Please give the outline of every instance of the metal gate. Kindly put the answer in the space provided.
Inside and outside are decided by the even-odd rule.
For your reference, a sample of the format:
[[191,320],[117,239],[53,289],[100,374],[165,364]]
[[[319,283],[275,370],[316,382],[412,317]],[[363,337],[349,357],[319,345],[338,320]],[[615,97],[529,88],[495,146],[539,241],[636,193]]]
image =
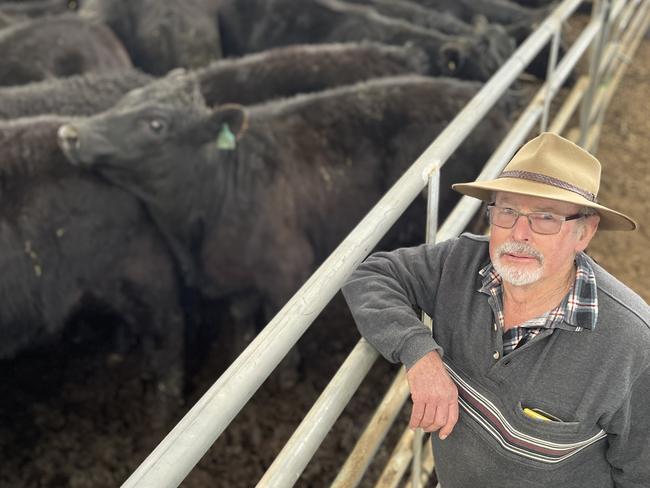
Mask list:
[[[434,141],[214,384],[126,481],[122,487],[155,488],[178,486],[338,291],[355,267],[363,260],[412,201],[428,186],[427,242],[456,237],[466,226],[480,205],[479,201],[464,196],[440,228],[436,229],[439,175],[444,163],[547,43],[551,43],[547,79],[486,164],[478,179],[495,178],[521,144],[536,130],[563,133],[590,151],[595,151],[604,114],[617,85],[648,26],[650,0],[594,0],[591,20],[560,60],[558,56],[563,24],[581,4],[583,0],[564,0],[545,20]],[[379,355],[362,339],[346,359],[257,486],[266,487],[292,487]],[[348,488],[357,485],[409,394],[403,367],[331,486]],[[415,488],[426,482],[435,466],[428,442],[424,446],[422,432],[406,428],[376,486],[393,487],[404,483]],[[588,49],[589,74],[579,78],[551,122],[550,117],[551,101]],[[566,130],[575,111],[579,111],[579,126]],[[412,476],[405,483],[402,478],[410,464]]]

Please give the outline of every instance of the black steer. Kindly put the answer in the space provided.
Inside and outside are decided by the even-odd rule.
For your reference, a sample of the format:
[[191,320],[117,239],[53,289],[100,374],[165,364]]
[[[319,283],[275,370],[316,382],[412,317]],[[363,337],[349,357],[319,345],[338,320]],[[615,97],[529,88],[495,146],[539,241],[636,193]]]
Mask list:
[[[478,15],[487,18],[489,22],[502,25],[506,31],[515,41],[517,45],[521,44],[534,30],[538,28],[541,22],[550,12],[551,5],[546,5],[542,7],[533,9],[505,0],[413,0],[426,7],[450,13],[467,22],[473,22]],[[527,72],[541,79],[546,78],[550,48],[548,44],[532,61],[526,69]],[[563,40],[560,45],[560,57],[564,54],[565,49]]]
[[112,317],[117,325],[115,349],[121,356],[133,347],[143,353],[144,365],[141,374],[153,422],[168,422],[180,399],[184,368],[184,316],[179,301],[179,288],[173,260],[164,242],[137,200],[122,189],[109,184],[93,174],[81,171],[67,164],[56,143],[57,128],[65,121],[55,116],[0,122],[0,197],[2,201],[0,215],[0,359],[8,359],[39,344],[56,340],[75,317],[83,315],[92,328],[98,315]]
[[[169,241],[185,273],[187,283],[200,288],[205,297],[214,298],[252,293],[261,299],[255,307],[248,301],[248,312],[268,319],[290,296],[479,89],[477,83],[442,78],[434,79],[417,76],[386,78],[252,107],[247,114],[238,107],[224,106],[211,110],[205,105],[194,78],[176,74],[133,91],[108,112],[63,126],[59,132],[61,144],[71,162],[94,170],[140,198]],[[492,111],[443,169],[441,211],[445,215],[455,198],[449,188],[451,182],[473,178],[508,126],[508,116],[502,106]]]
[[[295,45],[273,49],[241,57],[218,60],[196,71],[202,92],[209,106],[232,102],[243,104],[252,104],[301,93],[311,92],[377,77],[410,73],[423,74],[428,71],[427,55],[414,46],[392,46],[370,43],[346,43],[341,44]],[[134,69],[106,73],[95,73],[9,87],[0,87],[0,119],[8,119],[45,114],[69,115],[73,116],[90,115],[109,109],[128,91],[153,81],[152,77]]]
[[270,49],[238,58],[229,58],[220,60],[196,71],[202,94],[209,106],[232,102],[243,104],[252,104],[302,93],[308,93],[378,77],[405,74],[427,74],[429,61],[423,51],[414,46],[393,46],[367,42],[305,45],[292,45]]
[[84,0],[79,12],[80,16],[104,23],[111,27],[124,44],[136,66],[149,73],[159,75],[164,74],[176,67],[193,68],[203,66],[214,60],[221,58],[221,46],[217,20],[217,2],[213,0],[194,0],[172,1],[148,0]]
[[342,42],[367,40],[394,45],[412,44],[426,51],[430,61],[430,74],[451,76],[470,79],[486,80],[497,70],[512,51],[505,54],[494,50],[484,33],[459,36],[446,35],[432,29],[420,27],[405,21],[380,15],[371,7],[346,3],[336,0],[302,0],[298,2],[291,0],[225,0],[219,11],[219,15],[224,53],[228,55],[237,55],[265,50],[270,47],[302,43]]
[[478,15],[470,22],[465,22],[448,12],[436,10],[422,6],[410,0],[344,0],[348,2],[370,6],[379,13],[387,17],[402,19],[419,26],[437,31],[447,35],[458,36],[481,36],[488,45],[487,50],[494,53],[494,56],[506,60],[512,53],[516,44],[512,38],[500,24],[489,24],[484,16]]
[[74,116],[91,115],[110,108],[128,91],[152,81],[152,77],[132,68],[111,72],[91,73],[63,78],[52,79],[16,86],[0,87],[0,119],[10,119],[47,114],[54,114],[62,116]]
[[12,25],[0,30],[0,86],[17,85],[50,78],[65,77],[84,73],[117,70],[131,67],[130,59],[121,43],[107,26],[82,20],[71,13],[62,16],[45,17]]

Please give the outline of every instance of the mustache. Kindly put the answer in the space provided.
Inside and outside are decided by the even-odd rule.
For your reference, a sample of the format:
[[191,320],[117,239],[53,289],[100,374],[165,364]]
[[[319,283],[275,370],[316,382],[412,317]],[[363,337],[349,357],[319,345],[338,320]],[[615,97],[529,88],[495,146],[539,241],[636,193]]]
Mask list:
[[505,254],[511,254],[511,253],[528,256],[536,259],[542,264],[544,260],[544,257],[542,253],[530,245],[522,242],[507,242],[497,247],[496,252],[497,256],[501,257]]

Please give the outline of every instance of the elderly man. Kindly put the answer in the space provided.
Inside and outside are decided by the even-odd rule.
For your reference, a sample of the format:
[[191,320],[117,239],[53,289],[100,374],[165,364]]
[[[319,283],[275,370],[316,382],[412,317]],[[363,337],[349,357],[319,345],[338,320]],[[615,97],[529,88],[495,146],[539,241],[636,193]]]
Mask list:
[[[432,439],[438,477],[443,488],[501,488],[552,487],[573,488],[650,487],[650,308],[643,300],[583,253],[597,230],[635,230],[636,224],[628,217],[595,202],[600,180],[600,164],[594,157],[571,142],[551,133],[544,133],[523,146],[496,180],[453,185],[458,192],[489,202],[490,238],[466,234],[442,243],[373,254],[354,272],[343,290],[362,335],[390,361],[405,364],[413,403],[410,427],[439,432]],[[421,323],[415,310],[423,310],[434,320],[432,333]]]

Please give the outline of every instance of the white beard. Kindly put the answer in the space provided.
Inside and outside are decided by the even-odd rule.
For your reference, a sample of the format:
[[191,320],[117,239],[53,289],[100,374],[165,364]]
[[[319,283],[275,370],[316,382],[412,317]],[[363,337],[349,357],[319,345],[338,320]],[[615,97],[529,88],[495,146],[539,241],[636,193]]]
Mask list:
[[[534,283],[542,277],[544,257],[538,250],[527,244],[515,242],[506,242],[498,247],[495,251],[495,257],[493,263],[494,268],[504,281],[514,286],[525,286]],[[521,254],[535,258],[539,264],[536,268],[532,269],[519,268],[519,267],[502,263],[501,258],[503,254],[514,253]]]

